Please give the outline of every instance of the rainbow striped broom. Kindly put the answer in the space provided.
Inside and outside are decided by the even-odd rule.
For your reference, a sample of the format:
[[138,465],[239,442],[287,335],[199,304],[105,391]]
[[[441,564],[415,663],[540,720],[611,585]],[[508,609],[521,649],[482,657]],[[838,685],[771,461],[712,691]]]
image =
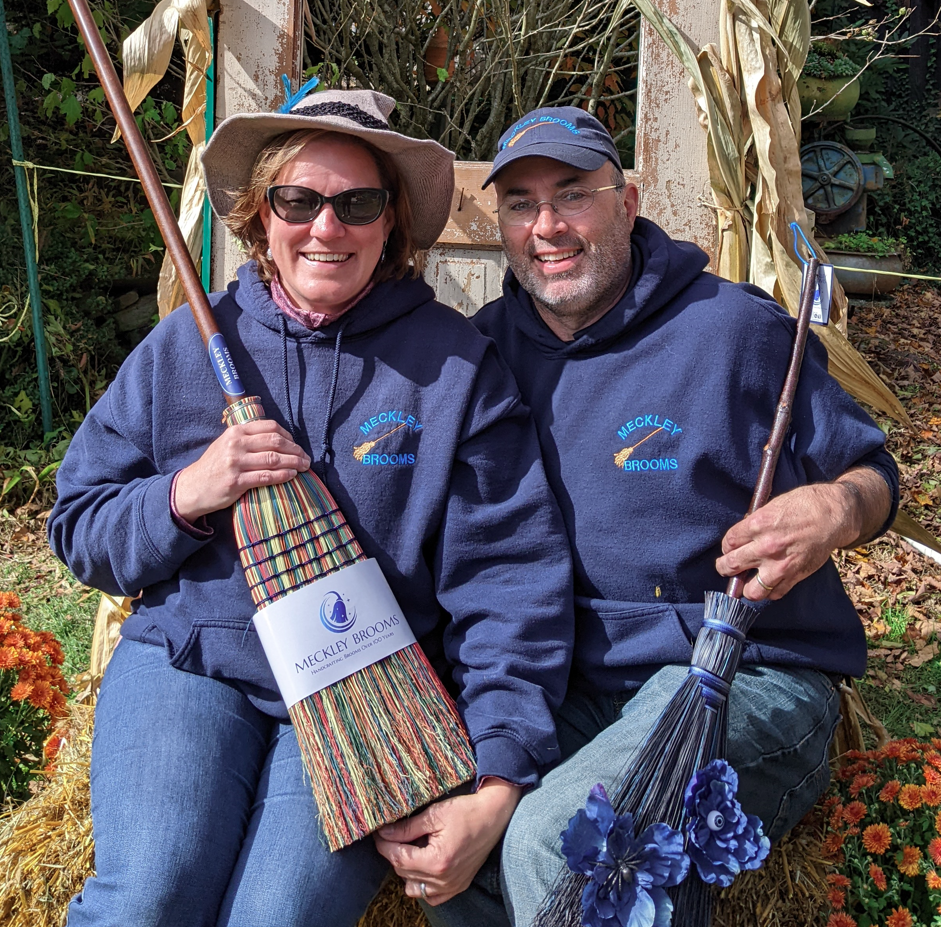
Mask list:
[[[743,652],[747,633],[760,611],[741,598],[746,580],[739,576],[730,579],[725,593],[706,593],[704,623],[696,638],[688,676],[627,763],[610,802],[617,816],[630,814],[637,835],[657,823],[682,832],[689,819],[684,798],[693,777],[713,760],[725,756],[727,727],[727,698]],[[765,447],[748,515],[768,502],[777,462],[789,424],[814,303],[819,263],[811,248],[812,257],[806,264],[795,338],[771,433]],[[578,927],[586,922],[583,901],[590,878],[585,874],[563,868],[540,907],[532,927]],[[713,897],[707,884],[697,875],[697,867],[690,866],[688,875],[671,890],[673,896],[672,923],[684,927],[710,927]],[[631,911],[618,911],[622,923],[627,923]],[[797,226],[793,224],[797,252]],[[687,829],[687,850],[691,838]]]
[[[454,703],[411,634],[374,562],[367,559],[325,485],[309,471],[282,485],[249,490],[234,506],[234,526],[243,566],[255,605],[260,609],[254,620],[264,644],[266,626],[276,650],[280,649],[278,622],[269,617],[292,602],[309,627],[317,624],[316,608],[296,606],[318,582],[342,589],[364,576],[375,589],[383,620],[369,627],[401,625],[381,637],[395,636],[395,650],[345,676],[334,678],[321,689],[309,681],[289,699],[275,671],[296,731],[330,850],[339,849],[436,799],[475,775],[474,754]],[[85,0],[70,0],[71,8],[183,286],[195,320],[228,403],[222,420],[229,426],[265,417],[258,399],[245,394],[195,268],[120,83]],[[330,591],[319,596],[344,618],[348,595]],[[320,619],[328,634],[350,627],[347,619],[339,623],[320,606]]]

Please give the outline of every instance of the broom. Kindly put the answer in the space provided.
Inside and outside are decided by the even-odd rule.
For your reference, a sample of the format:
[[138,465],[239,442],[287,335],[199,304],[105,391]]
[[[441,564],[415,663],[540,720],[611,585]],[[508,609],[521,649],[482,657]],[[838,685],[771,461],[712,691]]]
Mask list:
[[[439,797],[476,775],[474,755],[456,708],[410,631],[375,562],[367,559],[331,495],[317,476],[308,471],[281,485],[250,490],[235,505],[233,519],[240,557],[258,613],[254,620],[296,730],[328,846],[335,851]],[[228,427],[264,417],[259,399],[246,396],[175,218],[85,0],[69,0],[73,13],[183,286],[195,320],[228,403],[222,419]],[[337,668],[339,657],[325,679],[320,667],[307,666],[302,688],[285,693],[285,674],[274,663],[290,661],[280,636],[306,644],[306,635],[318,623],[311,599],[319,599],[321,621],[332,641],[352,625],[345,612],[351,595],[334,589],[361,591],[379,620],[359,631],[374,654],[350,675]],[[373,637],[391,639],[378,646]]]
[[[724,593],[706,592],[704,624],[697,636],[688,676],[625,767],[610,804],[617,815],[631,814],[638,835],[657,822],[681,832],[685,815],[684,796],[694,774],[725,753],[727,728],[727,697],[743,651],[746,635],[760,611],[741,599],[746,580],[739,576],[731,578]],[[750,515],[769,500],[776,465],[790,421],[814,301],[819,262],[811,248],[812,258],[806,262],[795,338],[769,438],[764,448],[757,481],[748,511]],[[582,923],[582,897],[590,877],[563,868],[548,892],[532,927],[579,927]],[[712,920],[712,894],[692,866],[689,873],[674,891],[674,923],[686,927],[708,927]]]

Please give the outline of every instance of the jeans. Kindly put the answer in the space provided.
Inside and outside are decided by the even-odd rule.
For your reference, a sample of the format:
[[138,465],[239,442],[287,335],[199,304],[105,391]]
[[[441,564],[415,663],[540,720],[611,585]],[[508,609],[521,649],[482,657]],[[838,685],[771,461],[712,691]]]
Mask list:
[[357,923],[389,869],[369,838],[333,854],[322,843],[315,804],[305,776],[293,727],[257,711],[240,691],[223,682],[173,669],[163,647],[122,639],[108,667],[97,705],[91,767],[91,798],[96,870],[69,906],[67,927],[340,927]]
[[[468,890],[440,907],[425,909],[434,927],[530,926],[548,889],[563,866],[559,836],[576,810],[584,805],[591,787],[600,781],[611,794],[622,776],[624,765],[686,677],[688,665],[664,667],[636,692],[611,697],[571,691],[557,718],[563,763],[545,776],[540,786],[523,798],[510,823],[500,853],[493,853]],[[760,816],[772,841],[779,839],[810,809],[829,781],[828,749],[839,717],[839,694],[830,679],[818,671],[792,668],[744,666],[738,671],[729,699],[728,760],[740,776],[739,799],[745,811]]]

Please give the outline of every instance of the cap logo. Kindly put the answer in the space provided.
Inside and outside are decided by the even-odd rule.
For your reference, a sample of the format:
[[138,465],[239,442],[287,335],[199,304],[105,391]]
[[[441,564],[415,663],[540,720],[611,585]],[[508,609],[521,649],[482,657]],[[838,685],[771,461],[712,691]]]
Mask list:
[[389,131],[388,124],[353,105],[341,102],[325,102],[297,108],[290,111],[290,115],[297,115],[309,117],[320,116],[336,116],[350,120],[365,128]]
[[505,142],[501,145],[501,151],[514,146],[521,136],[532,129],[549,124],[558,125],[577,136],[582,134],[570,121],[556,117],[543,115],[537,119],[533,119],[519,123],[511,130],[514,134]]

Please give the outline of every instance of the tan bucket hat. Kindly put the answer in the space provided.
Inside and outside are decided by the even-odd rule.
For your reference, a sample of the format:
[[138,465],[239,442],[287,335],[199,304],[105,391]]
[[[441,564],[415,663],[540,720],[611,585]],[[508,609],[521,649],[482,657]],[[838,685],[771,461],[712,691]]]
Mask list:
[[214,131],[201,159],[210,202],[216,214],[223,219],[234,206],[236,192],[248,184],[257,156],[267,143],[282,133],[305,129],[322,129],[358,137],[388,154],[396,165],[407,190],[413,215],[415,245],[423,249],[431,247],[438,239],[449,217],[454,187],[453,153],[435,141],[409,138],[389,128],[388,117],[396,105],[392,97],[370,90],[326,90],[304,96],[285,113],[255,113],[234,115],[224,120]]

